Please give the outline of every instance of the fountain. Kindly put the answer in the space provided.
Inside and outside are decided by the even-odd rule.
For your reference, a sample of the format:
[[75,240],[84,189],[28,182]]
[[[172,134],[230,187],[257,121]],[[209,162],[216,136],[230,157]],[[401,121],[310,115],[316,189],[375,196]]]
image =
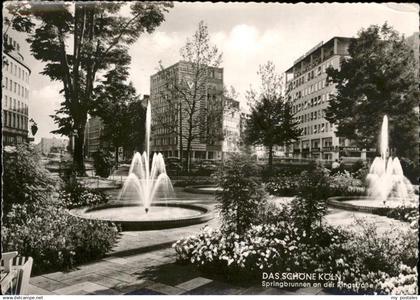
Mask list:
[[161,153],[155,153],[150,163],[150,155],[151,109],[150,101],[148,102],[146,112],[146,122],[145,151],[141,154],[137,152],[134,155],[130,166],[127,178],[116,200],[102,206],[73,209],[69,213],[82,218],[110,221],[119,224],[123,230],[142,230],[157,229],[186,226],[205,222],[213,218],[211,210],[205,205],[181,202],[177,202],[171,181],[167,174],[163,156]]
[[398,157],[391,158],[388,143],[388,117],[385,115],[382,122],[380,141],[380,152],[381,156],[375,158],[370,168],[369,174],[366,176],[369,184],[368,191],[368,195],[383,202],[385,204],[389,201],[397,201],[403,204],[408,201],[411,202],[414,198],[414,189],[409,180],[405,177]]
[[167,198],[174,195],[173,187],[170,179],[167,174],[163,157],[161,153],[154,154],[150,167],[149,153],[150,149],[149,145],[151,124],[151,113],[150,102],[148,102],[146,113],[146,129],[145,146],[146,150],[142,155],[137,152],[135,153],[131,163],[128,176],[118,197],[120,201],[129,200],[140,201],[144,208],[146,213],[148,213],[151,203],[156,199],[158,191],[159,192],[163,193],[164,197]]
[[402,168],[398,157],[392,157],[389,150],[388,117],[384,115],[380,135],[380,156],[376,157],[371,165],[366,179],[368,183],[367,196],[363,197],[332,197],[328,199],[329,206],[350,210],[370,212],[377,210],[385,211],[400,206],[416,206],[416,197],[413,186],[408,179],[404,176]]

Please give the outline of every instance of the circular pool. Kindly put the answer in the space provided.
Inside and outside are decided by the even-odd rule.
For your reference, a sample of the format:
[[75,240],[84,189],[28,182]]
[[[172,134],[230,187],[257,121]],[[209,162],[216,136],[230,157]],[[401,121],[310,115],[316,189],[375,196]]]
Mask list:
[[382,201],[368,196],[339,196],[337,197],[331,197],[327,199],[327,203],[330,207],[353,211],[366,212],[373,213],[381,211],[381,212],[385,212],[401,206],[413,207],[416,205],[410,201],[404,201],[398,198],[391,198],[386,201]]
[[191,193],[202,194],[214,194],[219,191],[221,191],[221,188],[216,185],[194,185],[192,186],[188,186],[184,188],[184,191]]
[[79,208],[69,211],[72,215],[86,219],[92,219],[113,222],[120,225],[123,231],[133,231],[159,229],[168,228],[188,226],[205,222],[213,218],[213,214],[208,206],[195,204],[190,204],[175,202],[165,203],[167,202],[156,202],[150,207],[147,214],[143,206],[135,204],[125,204],[119,203],[102,205],[90,208]]

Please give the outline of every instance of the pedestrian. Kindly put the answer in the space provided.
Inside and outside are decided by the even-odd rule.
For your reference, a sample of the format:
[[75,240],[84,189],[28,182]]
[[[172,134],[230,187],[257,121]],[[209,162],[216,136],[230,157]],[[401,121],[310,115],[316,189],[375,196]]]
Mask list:
[[334,174],[338,172],[340,165],[339,161],[338,159],[334,159],[336,160],[332,163],[331,170],[331,174]]
[[340,173],[344,173],[345,169],[345,167],[344,162],[342,158],[340,158],[339,162],[339,166],[337,171]]

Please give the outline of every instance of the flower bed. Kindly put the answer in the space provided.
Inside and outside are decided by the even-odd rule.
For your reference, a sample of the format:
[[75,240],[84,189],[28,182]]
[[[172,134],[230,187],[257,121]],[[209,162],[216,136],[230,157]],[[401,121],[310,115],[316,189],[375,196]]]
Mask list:
[[[341,173],[337,173],[333,175],[328,175],[328,172],[325,172],[326,181],[329,183],[328,188],[328,196],[350,196],[365,195],[365,190],[362,180],[355,178],[348,172]],[[281,175],[270,179],[265,185],[266,191],[271,194],[277,196],[293,196],[299,193],[299,183],[303,181],[308,175],[308,173],[304,172],[298,175],[294,174]]]
[[315,227],[311,239],[307,239],[303,231],[293,227],[287,222],[275,224],[254,225],[242,235],[233,233],[226,234],[218,230],[213,230],[208,227],[198,234],[178,241],[173,245],[179,262],[190,263],[195,265],[207,272],[222,274],[227,279],[236,281],[261,279],[261,272],[284,272],[329,273],[338,275],[338,279],[335,283],[334,293],[346,294],[413,294],[417,292],[415,284],[417,276],[416,265],[416,238],[411,235],[404,234],[392,241],[389,237],[376,235],[371,231],[358,234],[347,232],[329,226]]

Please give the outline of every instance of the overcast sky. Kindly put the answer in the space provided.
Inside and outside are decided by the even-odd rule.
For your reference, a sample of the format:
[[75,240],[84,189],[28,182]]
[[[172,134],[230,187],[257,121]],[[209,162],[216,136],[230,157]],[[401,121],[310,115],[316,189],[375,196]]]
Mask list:
[[[250,85],[258,87],[258,78],[256,74],[259,65],[271,60],[276,64],[278,72],[283,72],[292,65],[293,61],[320,42],[328,40],[334,36],[356,36],[359,30],[373,24],[382,25],[385,21],[401,33],[408,36],[419,30],[418,6],[414,4],[321,4],[231,3],[176,3],[166,16],[166,21],[152,34],[143,36],[131,47],[130,52],[132,57],[131,78],[139,94],[149,94],[149,80],[151,75],[156,72],[160,59],[165,67],[179,61],[179,50],[184,44],[187,38],[194,33],[200,20],[204,20],[208,26],[212,41],[223,53],[223,64],[226,86],[232,85],[239,92],[240,100],[245,104],[244,95]],[[50,82],[48,78],[39,74],[44,65],[29,56],[26,60],[32,68],[30,106],[30,116],[37,121],[39,128],[36,141],[43,137],[52,136],[49,132],[56,128],[50,116],[58,107],[62,97],[57,93],[63,86],[58,82]]]

